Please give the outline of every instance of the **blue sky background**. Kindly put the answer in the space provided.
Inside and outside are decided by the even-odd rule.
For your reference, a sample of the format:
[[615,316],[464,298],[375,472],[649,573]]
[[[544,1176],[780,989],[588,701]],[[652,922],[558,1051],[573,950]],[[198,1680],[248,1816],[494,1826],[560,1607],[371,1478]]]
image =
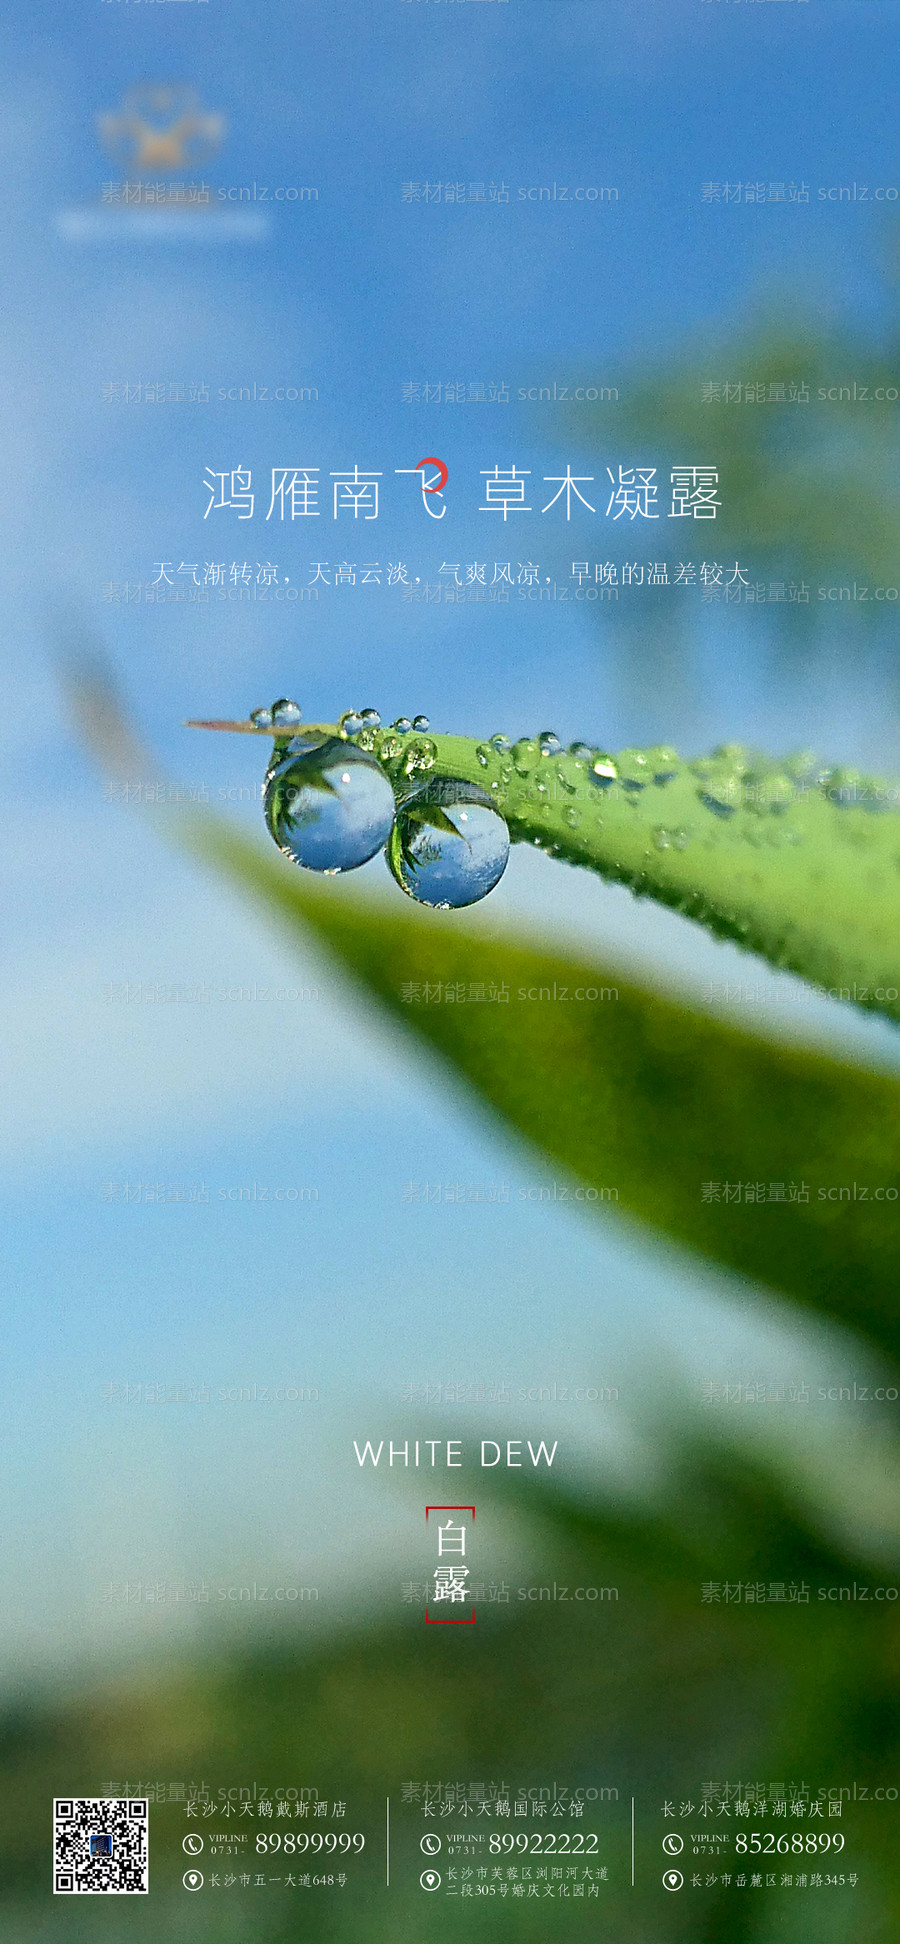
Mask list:
[[[3,305],[5,581],[4,854],[8,1246],[7,1423],[20,1479],[9,1512],[8,1650],[17,1666],[77,1665],[109,1643],[178,1642],[178,1615],[124,1614],[99,1598],[109,1580],[301,1573],[323,1587],[322,1618],[359,1613],[357,1559],[378,1573],[371,1498],[347,1472],[348,1436],[412,1419],[397,1401],[404,1379],[615,1382],[637,1402],[636,1356],[648,1330],[688,1375],[798,1373],[857,1353],[799,1343],[776,1312],[644,1241],[625,1223],[518,1203],[518,1188],[547,1179],[352,1002],[321,961],[296,957],[105,793],[74,741],[53,670],[58,641],[72,629],[100,637],[133,709],[168,769],[217,796],[258,782],[259,750],[184,733],[185,715],[238,713],[289,692],[313,720],[365,703],[469,732],[556,730],[613,746],[664,739],[691,751],[719,739],[797,746],[896,771],[895,624],[863,677],[851,650],[796,664],[753,609],[697,609],[689,657],[674,675],[663,654],[668,609],[658,607],[638,665],[619,616],[574,605],[407,605],[388,587],[331,587],[316,604],[110,605],[103,585],[154,579],[156,561],[270,560],[302,587],[312,559],[403,561],[424,580],[444,561],[532,560],[561,578],[574,558],[647,558],[668,550],[592,516],[539,515],[544,473],[595,472],[600,506],[605,464],[654,463],[615,431],[590,465],[551,406],[402,404],[404,382],[446,380],[602,384],[796,301],[879,340],[895,321],[890,207],[818,203],[819,184],[900,184],[895,92],[897,5],[818,0],[731,6],[722,0],[390,0],[325,8],[78,0],[7,25],[1,127],[7,237]],[[266,237],[201,245],[118,237],[71,241],[64,220],[123,172],[99,150],[94,122],[140,79],[191,81],[229,126],[209,184],[316,185],[319,201],[274,206]],[[677,920],[529,854],[516,854],[486,916],[522,920],[685,986],[740,975],[783,995],[762,1017],[882,1063],[898,1063],[893,1033],[788,991]],[[316,521],[265,525],[272,465],[382,470],[379,523]],[[295,1416],[103,1405],[104,1382],[249,1382],[315,1384],[321,1403]],[[138,981],[315,987],[315,1001],[107,1004],[103,986]],[[742,178],[809,183],[809,205],[702,207],[701,181]],[[531,467],[533,514],[507,525],[478,513],[482,467]],[[409,1179],[507,1184],[510,1202],[451,1209],[403,1206]],[[203,468],[253,468],[257,517],[203,516]],[[211,1204],[137,1209],[102,1202],[104,1182],[207,1183]],[[505,182],[509,204],[403,206],[401,182]],[[450,466],[447,519],[436,526],[394,470],[436,451]],[[208,385],[210,404],[104,404],[104,383],[161,380]],[[218,1204],[221,1185],[316,1186],[319,1202],[292,1210]],[[617,185],[618,203],[519,204],[519,185]],[[316,387],[317,403],[218,403],[217,390],[251,383]],[[614,1435],[588,1412],[571,1412],[572,1462]],[[378,1508],[402,1555],[406,1512]],[[716,555],[702,527],[687,557]],[[365,880],[391,895],[379,862]]]

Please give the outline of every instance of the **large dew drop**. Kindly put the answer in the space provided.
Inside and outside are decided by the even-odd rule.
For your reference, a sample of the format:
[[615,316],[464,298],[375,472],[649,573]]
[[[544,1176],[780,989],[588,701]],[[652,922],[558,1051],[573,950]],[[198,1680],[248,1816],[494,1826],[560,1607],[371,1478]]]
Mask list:
[[298,704],[290,698],[280,698],[272,704],[270,715],[272,725],[289,726],[299,725],[302,719],[302,713]]
[[329,874],[351,870],[367,862],[386,844],[393,823],[395,803],[390,781],[374,757],[337,737],[305,747],[298,739],[287,754],[274,759],[267,774],[263,810],[269,831],[283,853],[305,868]]
[[396,881],[411,898],[439,909],[459,908],[478,901],[494,889],[505,869],[509,852],[509,836],[506,824],[483,790],[462,780],[439,778],[411,795],[399,808],[387,852],[389,866]]

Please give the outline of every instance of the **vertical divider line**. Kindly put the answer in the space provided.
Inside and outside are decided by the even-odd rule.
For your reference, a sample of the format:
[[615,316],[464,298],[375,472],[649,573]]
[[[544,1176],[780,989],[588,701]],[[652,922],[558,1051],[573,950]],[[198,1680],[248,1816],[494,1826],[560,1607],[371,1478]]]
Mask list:
[[386,1799],[386,1886],[390,1885],[390,1801],[389,1796]]

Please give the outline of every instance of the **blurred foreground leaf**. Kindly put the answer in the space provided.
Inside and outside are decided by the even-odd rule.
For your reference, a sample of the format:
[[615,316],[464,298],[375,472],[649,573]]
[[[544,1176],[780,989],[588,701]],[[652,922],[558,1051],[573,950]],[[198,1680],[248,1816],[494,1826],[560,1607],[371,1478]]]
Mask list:
[[[817,1312],[858,1328],[891,1354],[900,1353],[900,1312],[897,1297],[897,1226],[900,1201],[900,1086],[893,1078],[747,1034],[651,990],[625,983],[614,970],[483,934],[441,917],[351,900],[206,818],[188,829],[189,840],[292,930],[311,926],[351,976],[424,1046],[441,1055],[481,1102],[593,1190],[586,1206],[610,1202],[733,1270],[779,1289]],[[421,1003],[422,990],[459,982],[509,994],[508,1003]],[[725,1201],[723,1183],[782,1183],[783,1202]],[[869,1186],[867,1198],[854,1197],[854,1184]],[[895,1198],[874,1200],[875,1186]]]

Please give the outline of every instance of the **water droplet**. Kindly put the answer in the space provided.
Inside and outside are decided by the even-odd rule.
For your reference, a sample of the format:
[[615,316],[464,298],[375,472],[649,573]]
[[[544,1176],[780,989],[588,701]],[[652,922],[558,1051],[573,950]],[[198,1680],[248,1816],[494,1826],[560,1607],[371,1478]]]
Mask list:
[[411,731],[413,725],[411,719],[401,716],[396,719],[392,725],[395,730],[401,734],[405,734]]
[[589,773],[592,781],[602,787],[606,787],[617,779],[618,773],[616,765],[610,756],[604,755],[597,755],[591,763]]
[[412,727],[417,731],[422,733],[427,732],[430,726],[429,718],[423,714],[418,714],[413,720]]
[[373,752],[378,748],[380,739],[379,732],[374,725],[363,726],[356,738],[357,747],[367,752]]
[[672,835],[665,827],[656,827],[653,832],[653,841],[656,849],[661,851],[666,850],[671,846],[672,840]]
[[260,708],[251,712],[249,719],[255,728],[264,730],[272,727],[272,711],[267,708]]
[[540,733],[538,740],[540,749],[542,755],[554,755],[560,753],[562,745],[558,736],[553,731],[545,730]]
[[513,763],[517,773],[521,776],[527,776],[537,765],[540,759],[540,752],[538,744],[534,739],[523,738],[517,741],[512,748],[512,755]]
[[349,737],[357,735],[363,726],[362,715],[357,711],[346,711],[338,718],[338,726],[344,736]]
[[563,812],[563,820],[569,827],[573,829],[579,825],[581,821],[581,814],[579,810],[570,804]]
[[845,765],[833,769],[829,775],[827,792],[829,799],[835,806],[843,808],[852,807],[857,803],[862,793],[861,789],[862,779],[859,770]]
[[283,726],[292,726],[300,723],[302,719],[302,713],[298,703],[288,698],[281,698],[272,703],[271,714],[272,725]]
[[308,748],[295,748],[271,763],[265,785],[264,812],[269,832],[284,854],[306,868],[330,874],[357,868],[376,854],[388,842],[396,803],[390,781],[374,758],[339,738],[330,737]]
[[575,742],[569,745],[568,754],[572,757],[584,762],[590,762],[593,756],[593,752],[589,746],[583,742]]
[[376,740],[377,754],[382,761],[391,761],[401,754],[403,747],[402,738],[396,733],[389,730],[382,733]]
[[481,744],[476,747],[476,758],[481,767],[487,767],[496,754],[496,751],[489,746]]
[[574,795],[577,791],[581,777],[581,773],[577,768],[573,768],[570,759],[562,762],[557,766],[556,775],[558,781],[565,792],[570,795]]
[[683,827],[679,827],[672,835],[672,840],[676,849],[683,851],[688,847],[691,840],[691,832]]
[[407,745],[402,762],[403,773],[411,777],[421,772],[425,772],[433,767],[437,752],[436,744],[429,739],[418,739]]
[[511,739],[500,731],[490,738],[491,744],[496,751],[502,754],[507,753],[511,748]]
[[649,780],[650,766],[646,755],[642,750],[627,749],[620,752],[617,762],[618,773],[624,790],[636,794],[645,788]]
[[381,718],[380,713],[375,709],[371,708],[367,708],[360,711],[361,721],[364,727],[372,729],[378,729],[381,725]]
[[801,782],[805,781],[810,783],[816,780],[816,773],[819,767],[819,759],[814,751],[807,749],[802,749],[792,753],[786,760],[784,764],[785,771],[794,781]]
[[504,872],[510,851],[507,825],[480,787],[457,779],[439,778],[412,794],[399,808],[387,852],[390,869],[401,888],[414,899],[439,909],[459,908],[474,903],[491,892]]

